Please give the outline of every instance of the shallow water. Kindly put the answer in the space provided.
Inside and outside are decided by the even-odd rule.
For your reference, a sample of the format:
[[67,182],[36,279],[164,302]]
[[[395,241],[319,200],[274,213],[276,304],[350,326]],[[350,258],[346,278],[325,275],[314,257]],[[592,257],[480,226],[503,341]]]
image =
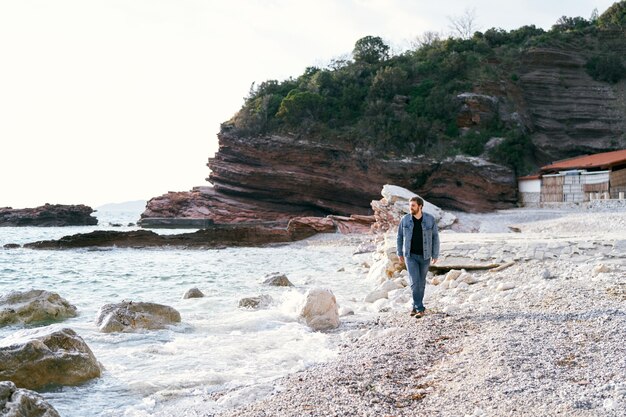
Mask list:
[[[320,244],[337,238],[329,235],[320,235],[288,245],[259,248],[235,248],[204,250],[159,249],[119,249],[38,251],[25,249],[0,250],[0,295],[12,290],[43,289],[55,291],[78,307],[79,316],[50,326],[74,328],[85,340],[105,369],[102,377],[77,387],[64,387],[42,393],[64,417],[85,416],[152,415],[156,403],[197,393],[263,382],[335,356],[336,335],[310,331],[298,318],[298,309],[306,289],[315,286],[331,288],[340,305],[356,307],[355,299],[361,299],[372,284],[364,280],[366,271],[358,267],[358,260],[353,260],[354,245]],[[168,304],[181,312],[182,324],[164,330],[129,333],[104,334],[97,332],[94,321],[99,306],[124,299]],[[0,228],[0,247],[7,243],[22,243],[100,229],[128,230],[133,228],[110,228],[108,222],[133,223],[138,216],[134,213],[98,213],[102,226],[54,228]],[[254,311],[238,309],[239,298],[262,294],[270,294],[274,300],[270,308]],[[296,288],[277,288],[261,285],[264,274],[275,271],[285,273]],[[183,293],[191,287],[198,287],[205,293],[205,298],[182,300]],[[0,328],[0,338],[23,331],[17,326]],[[162,233],[181,232],[168,229]],[[346,271],[336,272],[346,265]]]

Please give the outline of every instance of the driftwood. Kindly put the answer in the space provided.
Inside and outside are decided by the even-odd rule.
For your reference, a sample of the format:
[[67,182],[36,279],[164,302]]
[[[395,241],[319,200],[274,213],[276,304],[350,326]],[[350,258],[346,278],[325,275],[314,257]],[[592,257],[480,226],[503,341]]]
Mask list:
[[490,268],[489,272],[497,272],[505,269],[515,264],[515,261],[511,261],[491,269]]
[[453,269],[459,270],[463,269],[468,270],[483,270],[496,268],[501,265],[497,263],[481,264],[474,263],[474,264],[467,263],[469,264],[435,264],[429,266],[429,270],[433,272],[438,274],[447,272]]

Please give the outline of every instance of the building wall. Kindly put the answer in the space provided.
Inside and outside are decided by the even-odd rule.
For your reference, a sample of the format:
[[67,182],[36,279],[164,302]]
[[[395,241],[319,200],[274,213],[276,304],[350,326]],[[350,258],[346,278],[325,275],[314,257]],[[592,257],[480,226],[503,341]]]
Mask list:
[[619,192],[622,192],[626,193],[626,168],[619,170],[610,172],[610,194],[611,198],[615,199],[619,198]]

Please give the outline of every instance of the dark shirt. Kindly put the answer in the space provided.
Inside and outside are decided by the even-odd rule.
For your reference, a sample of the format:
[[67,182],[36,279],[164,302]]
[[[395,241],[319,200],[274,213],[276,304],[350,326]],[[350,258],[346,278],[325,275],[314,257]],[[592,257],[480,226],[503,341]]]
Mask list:
[[418,219],[415,218],[415,216],[412,216],[413,224],[414,224],[412,237],[411,240],[411,253],[423,256],[423,241],[422,222],[423,216]]

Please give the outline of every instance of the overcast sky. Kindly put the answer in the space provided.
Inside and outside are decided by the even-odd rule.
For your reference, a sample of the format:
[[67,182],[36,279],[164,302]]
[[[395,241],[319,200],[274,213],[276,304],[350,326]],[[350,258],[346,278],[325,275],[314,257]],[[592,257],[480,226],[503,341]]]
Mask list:
[[602,13],[614,1],[544,1],[371,0],[260,1],[143,0],[0,0],[0,206],[25,207],[53,203],[100,205],[106,203],[149,198],[170,191],[187,190],[196,185],[206,185],[207,159],[216,151],[218,126],[240,108],[252,82],[297,76],[309,65],[324,65],[332,58],[350,52],[356,40],[365,35],[378,35],[399,49],[425,30],[448,31],[447,15],[461,15],[466,8],[475,8],[480,28],[501,27],[509,30],[529,23],[548,29],[561,15],[589,17],[595,7]]

